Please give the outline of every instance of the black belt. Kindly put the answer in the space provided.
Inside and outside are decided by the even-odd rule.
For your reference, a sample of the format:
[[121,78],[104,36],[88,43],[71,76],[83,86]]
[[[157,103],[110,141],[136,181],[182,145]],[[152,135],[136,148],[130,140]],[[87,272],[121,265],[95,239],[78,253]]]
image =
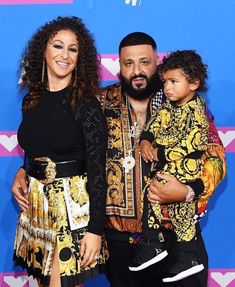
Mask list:
[[44,183],[49,183],[53,182],[55,178],[71,177],[72,176],[81,175],[85,173],[85,169],[86,163],[84,160],[73,160],[58,162],[53,162],[50,158],[46,157],[42,157],[40,158],[36,158],[34,159],[30,158],[26,158],[25,165],[25,169],[27,174],[39,180],[43,180],[46,182]]

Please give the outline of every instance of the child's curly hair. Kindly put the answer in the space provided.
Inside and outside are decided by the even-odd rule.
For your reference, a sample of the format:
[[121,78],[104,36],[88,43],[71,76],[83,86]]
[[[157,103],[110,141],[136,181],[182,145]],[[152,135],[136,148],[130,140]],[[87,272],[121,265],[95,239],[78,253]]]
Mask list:
[[61,17],[60,17],[48,22],[37,30],[29,42],[22,56],[20,67],[20,71],[23,71],[21,84],[23,88],[27,88],[29,92],[27,99],[24,103],[23,108],[24,111],[31,109],[38,104],[43,90],[47,87],[47,74],[45,68],[45,80],[42,82],[42,69],[45,50],[48,42],[55,34],[61,30],[70,30],[76,34],[79,46],[78,60],[76,68],[73,73],[70,85],[73,94],[71,102],[71,106],[75,111],[77,102],[80,97],[85,97],[97,94],[100,78],[99,68],[100,60],[97,56],[97,52],[95,47],[93,38],[89,31],[88,31],[80,18],[76,17]]
[[192,83],[196,80],[200,80],[200,84],[197,90],[197,91],[201,92],[205,92],[207,91],[206,80],[208,78],[207,71],[207,65],[203,64],[201,57],[197,54],[195,50],[177,50],[177,51],[170,53],[169,56],[164,57],[162,62],[158,67],[158,71],[161,75],[169,70],[180,69],[183,71],[187,79],[190,83]]

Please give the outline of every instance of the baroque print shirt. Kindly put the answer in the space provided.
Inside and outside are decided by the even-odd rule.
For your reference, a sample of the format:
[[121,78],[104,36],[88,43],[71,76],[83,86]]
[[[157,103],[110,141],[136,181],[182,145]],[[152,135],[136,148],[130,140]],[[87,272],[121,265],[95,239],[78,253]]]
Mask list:
[[[132,107],[128,106],[125,95],[122,94],[120,83],[117,83],[102,89],[98,97],[107,120],[108,132],[108,142],[106,172],[108,186],[107,190],[106,211],[106,229],[132,234],[141,232],[142,204],[142,193],[145,185],[144,178],[149,174],[150,168],[141,158],[139,152],[139,144],[138,139],[129,134],[136,121],[136,114]],[[209,121],[209,134],[207,151],[203,154],[204,164],[202,179],[204,190],[199,200],[198,207],[198,212],[199,216],[205,212],[207,208],[208,200],[213,193],[216,187],[224,177],[226,172],[226,168],[224,152],[224,148],[219,137],[213,121],[212,117],[208,111],[205,112]],[[146,123],[150,118],[153,113],[154,114],[165,100],[161,84],[159,84],[154,95],[150,99],[147,112]],[[135,158],[135,165],[126,170],[122,162],[129,156]],[[193,188],[195,186],[189,185]]]
[[[138,137],[131,135],[130,131],[133,130],[134,123],[137,121],[135,112],[127,102],[127,98],[122,94],[120,84],[115,84],[104,89],[100,96],[100,100],[106,117],[108,129],[108,138],[107,161],[106,167],[108,188],[107,190],[106,213],[106,228],[121,231],[127,231],[132,233],[137,232],[141,232],[142,202],[142,192],[144,185],[143,176],[148,173],[149,168],[145,162],[141,160],[139,152],[139,146]],[[151,98],[147,110],[147,121],[153,112],[162,104],[163,98],[163,93],[161,87]],[[133,157],[135,162],[134,166],[129,169],[125,169],[124,162],[129,156]]]

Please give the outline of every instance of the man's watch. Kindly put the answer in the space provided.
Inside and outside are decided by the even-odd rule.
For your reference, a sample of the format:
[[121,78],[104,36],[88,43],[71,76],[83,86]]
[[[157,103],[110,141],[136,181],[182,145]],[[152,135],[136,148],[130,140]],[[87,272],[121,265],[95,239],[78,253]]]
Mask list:
[[186,185],[186,187],[188,191],[188,193],[185,199],[185,202],[192,202],[195,196],[195,193],[192,188],[188,185]]

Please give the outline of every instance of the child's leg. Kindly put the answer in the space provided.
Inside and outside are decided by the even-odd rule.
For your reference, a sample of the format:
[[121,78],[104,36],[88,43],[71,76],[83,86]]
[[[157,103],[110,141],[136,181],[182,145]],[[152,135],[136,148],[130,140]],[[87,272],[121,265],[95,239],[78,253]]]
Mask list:
[[[200,272],[186,278],[178,282],[173,282],[172,285],[168,283],[167,286],[177,287],[189,287],[187,286],[194,287],[207,287],[208,275],[208,257],[204,242],[202,237],[200,231],[198,232],[195,242],[196,252],[200,255],[200,259],[204,267],[204,269]],[[184,242],[179,242],[180,248],[181,250],[184,249]]]
[[195,236],[196,234],[196,230],[194,217],[196,213],[197,205],[197,200],[190,202],[182,202],[170,204],[168,206],[168,214],[172,223],[174,232],[176,233],[177,237],[177,241],[188,241],[192,240]]
[[161,229],[160,223],[159,219],[161,218],[161,206],[158,204],[149,204],[147,197],[147,193],[145,193],[144,198],[144,203],[142,220],[143,238],[140,250],[135,257],[129,267],[130,271],[139,271],[144,269],[164,259],[168,254],[164,244],[165,239],[164,237],[164,233]]
[[178,203],[169,205],[169,212],[173,225],[175,228],[175,232],[177,236],[177,242],[175,251],[178,258],[175,264],[170,268],[169,273],[169,277],[163,279],[163,282],[175,282],[183,279],[198,273],[204,269],[203,261],[201,255],[198,251],[198,245],[197,230],[196,225],[194,221],[194,217],[196,210],[196,202],[192,202],[190,203]]
[[148,200],[147,196],[147,192],[145,192],[144,195],[143,206],[142,225],[142,231],[144,239],[150,239],[162,241],[159,237],[160,224],[161,214],[161,208],[160,204],[156,203],[157,204],[151,204]]

